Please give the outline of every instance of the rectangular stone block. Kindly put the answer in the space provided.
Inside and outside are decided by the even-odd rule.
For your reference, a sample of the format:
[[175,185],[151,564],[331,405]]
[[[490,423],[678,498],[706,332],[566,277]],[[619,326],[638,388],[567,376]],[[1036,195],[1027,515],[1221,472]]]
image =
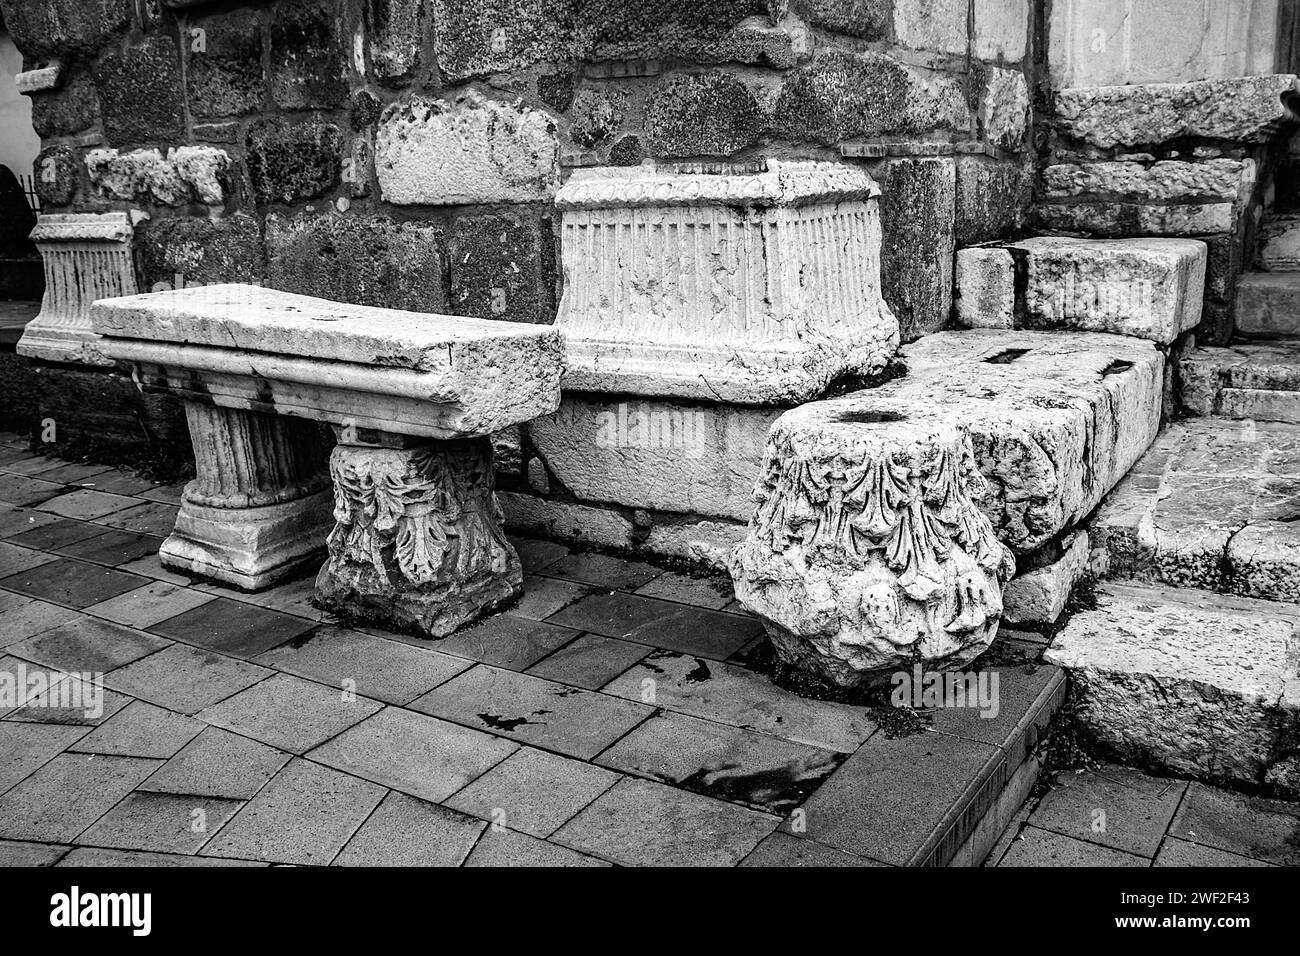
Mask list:
[[1072,532],[1060,543],[1058,555],[1049,563],[1023,571],[1006,585],[1003,594],[1003,620],[1010,624],[1052,624],[1059,618],[1076,584],[1089,571],[1090,544],[1088,535],[1085,531]]
[[1240,202],[1246,199],[1256,180],[1256,165],[1254,160],[1221,159],[1198,161],[1164,160],[1151,163],[1124,161],[1052,164],[1044,168],[1044,197],[1047,201],[1118,197],[1131,202],[1167,203],[1172,202]]
[[1121,202],[1087,202],[1068,204],[1045,203],[1036,207],[1038,222],[1045,229],[1103,237],[1124,237],[1140,234],[1163,236],[1196,236],[1234,231],[1237,223],[1237,207],[1231,203],[1206,203],[1161,205]]
[[1011,253],[1006,247],[967,247],[957,251],[955,274],[955,309],[958,325],[969,328],[1014,328],[1016,306],[1015,263]]

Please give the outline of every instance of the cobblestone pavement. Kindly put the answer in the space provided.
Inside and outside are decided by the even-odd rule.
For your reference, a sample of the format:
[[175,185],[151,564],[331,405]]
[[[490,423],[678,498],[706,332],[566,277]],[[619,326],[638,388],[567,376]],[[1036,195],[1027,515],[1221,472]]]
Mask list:
[[[0,441],[0,672],[33,694],[0,706],[0,864],[538,864],[891,865],[915,862],[944,842],[978,790],[993,801],[1026,753],[1024,730],[1061,686],[1057,669],[1029,664],[1005,668],[999,720],[941,711],[919,734],[887,735],[867,708],[800,698],[779,688],[751,666],[761,627],[734,605],[725,578],[695,579],[645,564],[526,539],[516,541],[528,573],[522,601],[478,626],[436,643],[369,627],[347,628],[310,605],[311,574],[253,596],[172,573],[160,566],[156,550],[173,523],[180,492],[113,469],[32,456],[13,436]],[[1295,862],[1293,810],[1117,769],[1076,779],[1023,812],[993,852],[1001,863]],[[104,675],[99,701],[81,675]],[[1107,810],[1105,830],[1090,830],[1096,808]],[[802,812],[814,825],[807,832],[792,823]]]

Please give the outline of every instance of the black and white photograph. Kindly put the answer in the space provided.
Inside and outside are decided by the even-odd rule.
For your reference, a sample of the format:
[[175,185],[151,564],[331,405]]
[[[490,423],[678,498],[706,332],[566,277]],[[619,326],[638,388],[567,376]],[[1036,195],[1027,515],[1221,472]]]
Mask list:
[[[391,888],[405,913],[504,884],[432,868],[574,869],[545,881],[588,902],[659,878],[613,870],[735,868],[697,892],[683,876],[677,905],[727,889],[754,899],[803,898],[801,921],[843,906],[787,869],[857,868],[836,893],[883,919],[1019,920],[1026,901],[1068,894],[1074,914],[1028,913],[1024,932],[1214,938],[1287,925],[1284,875],[1300,851],[1300,0],[0,0],[0,883],[13,932],[98,939],[238,939],[279,908],[378,907]],[[181,904],[197,894],[221,900],[222,925],[207,927]]]

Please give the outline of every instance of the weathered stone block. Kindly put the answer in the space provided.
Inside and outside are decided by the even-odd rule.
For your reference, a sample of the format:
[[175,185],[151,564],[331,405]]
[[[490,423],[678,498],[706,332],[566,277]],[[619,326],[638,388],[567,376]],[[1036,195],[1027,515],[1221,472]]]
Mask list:
[[70,147],[63,145],[48,146],[39,153],[34,163],[35,190],[45,206],[61,207],[70,205],[77,192],[79,181],[79,165],[76,154]]
[[958,250],[956,254],[955,311],[958,325],[969,328],[996,328],[1009,329],[1014,327],[1016,302],[1015,264],[1011,252],[1004,247],[973,247]]
[[32,111],[32,124],[38,136],[44,138],[79,133],[89,128],[99,116],[100,108],[96,89],[88,74],[83,72],[77,72],[70,77],[60,89],[31,95]]
[[889,40],[892,21],[890,0],[792,0],[790,7],[812,25],[869,40]]
[[250,125],[246,138],[246,161],[255,196],[259,202],[277,202],[290,203],[317,197],[338,185],[342,164],[343,137],[336,126],[315,121],[290,123],[279,120],[262,120]]
[[1024,73],[1020,71],[990,67],[983,72],[983,88],[981,97],[979,118],[985,136],[992,144],[1003,149],[1014,150],[1022,146],[1026,134],[1030,101],[1028,87]]
[[901,44],[911,49],[965,55],[968,48],[968,19],[969,5],[967,0],[893,0],[893,22],[895,39]]
[[1086,199],[1117,199],[1138,203],[1241,202],[1248,198],[1257,177],[1254,160],[1210,159],[1199,162],[1166,160],[1149,163],[1122,161],[1052,164],[1043,171],[1044,197],[1048,201]]
[[229,177],[229,158],[225,150],[206,146],[184,146],[168,150],[165,157],[155,148],[122,153],[115,149],[94,149],[85,154],[85,162],[91,184],[102,196],[122,200],[141,199],[165,205],[178,206],[193,202],[214,205],[224,203]]
[[1090,559],[1090,542],[1086,531],[1077,531],[1069,534],[1060,546],[1060,552],[1054,559],[1044,565],[1028,568],[1009,582],[1003,593],[1003,619],[1009,624],[1052,624],[1061,616],[1076,584],[1088,574]]
[[155,219],[141,225],[136,240],[141,251],[142,285],[150,291],[235,282],[254,283],[261,282],[265,270],[262,243],[257,221],[248,215],[239,214],[223,219],[193,218]]
[[50,0],[35,4],[27,0],[0,0],[0,6],[6,30],[11,34],[17,47],[27,56],[40,57],[64,55],[92,58],[112,35],[124,32],[131,24],[132,0]]
[[1300,271],[1300,216],[1292,215],[1272,217],[1261,225],[1258,238],[1257,262],[1261,268],[1273,272],[1289,272]]
[[344,8],[340,0],[285,0],[276,6],[270,29],[271,59],[271,92],[275,104],[284,109],[334,108],[345,104],[348,94],[346,77],[348,43],[344,40],[345,29]]
[[424,0],[366,0],[364,10],[371,62],[376,75],[383,79],[400,80],[413,76],[421,64],[421,51],[432,5]]
[[785,69],[794,63],[793,36],[772,24],[766,0],[717,0],[706,5],[686,0],[658,0],[652,3],[628,4],[618,0],[586,0],[574,4],[575,56],[582,59],[607,60],[676,59],[705,63],[733,62],[770,65]]
[[1026,168],[1019,163],[991,161],[979,156],[963,155],[956,158],[956,203],[954,233],[955,244],[959,247],[1005,237],[1022,229],[1029,200],[1029,178]]
[[193,21],[192,28],[204,30],[204,49],[194,49],[192,42],[188,54],[186,85],[191,113],[197,116],[210,117],[238,116],[259,110],[264,106],[267,85],[262,62],[263,32],[260,10],[239,10]]
[[1012,63],[1020,62],[1027,53],[1031,14],[1029,0],[974,0],[973,11],[972,52],[977,59],[992,60],[1000,59]]
[[544,61],[563,61],[573,57],[573,0],[432,0],[428,0],[432,8],[439,69],[448,80],[455,81],[488,74],[514,70]]
[[1140,204],[1124,202],[1085,202],[1069,204],[1041,204],[1036,209],[1039,224],[1045,229],[1104,237],[1121,238],[1141,234],[1167,236],[1196,236],[1234,231],[1237,225],[1236,206],[1230,203],[1177,204]]
[[112,144],[125,145],[147,141],[179,141],[184,127],[184,100],[178,49],[172,37],[154,36],[124,50],[110,50],[97,60],[92,71],[99,98],[105,135]]
[[550,199],[559,183],[559,150],[554,122],[544,113],[529,108],[494,102],[471,90],[452,101],[415,98],[406,104],[395,104],[384,111],[376,138],[377,175],[384,199],[395,204],[462,204],[524,201]]
[[430,313],[446,312],[443,257],[440,251],[441,228],[433,223],[396,221],[374,216],[315,216],[304,214],[291,219],[272,212],[265,221],[268,262],[267,284],[272,288],[347,303]]
[[645,109],[646,141],[651,152],[670,157],[728,155],[753,144],[766,128],[766,116],[753,92],[731,72],[681,75],[660,83],[648,96]]
[[453,225],[449,241],[451,296],[449,307],[454,313],[490,319],[550,324],[555,317],[555,287],[556,279],[554,241],[549,218],[515,214],[484,214],[459,216]]
[[627,97],[620,91],[583,89],[573,98],[572,105],[574,117],[570,130],[570,139],[577,145],[585,149],[593,149],[607,143],[618,130],[624,119]]

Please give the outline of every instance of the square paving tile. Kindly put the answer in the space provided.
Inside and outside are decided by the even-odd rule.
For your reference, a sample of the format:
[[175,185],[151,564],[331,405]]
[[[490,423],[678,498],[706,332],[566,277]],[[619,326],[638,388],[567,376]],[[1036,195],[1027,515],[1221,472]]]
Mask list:
[[80,612],[25,596],[0,591],[0,604],[4,605],[0,610],[0,648],[4,648],[22,641],[45,630],[82,617]]
[[804,698],[774,685],[765,676],[738,666],[670,652],[655,652],[605,687],[605,692],[633,700],[647,700],[659,707],[845,753],[852,753],[877,728],[866,708]]
[[509,536],[509,540],[518,553],[523,569],[526,573],[533,573],[570,554],[572,550],[565,545],[548,540]]
[[1166,837],[1154,861],[1154,867],[1267,867],[1273,865],[1263,861],[1172,837]]
[[36,568],[0,579],[0,587],[78,609],[97,603],[147,584],[149,580],[136,575],[70,558],[61,558]]
[[171,712],[142,701],[133,701],[74,744],[71,749],[82,752],[157,758],[164,759],[172,757],[204,729],[204,724],[191,718]]
[[190,644],[238,657],[251,658],[300,635],[316,625],[311,621],[226,598],[219,598],[178,615],[149,628],[155,633]]
[[99,535],[57,548],[59,554],[117,567],[159,551],[164,538],[119,530],[110,530]]
[[595,867],[610,866],[607,862],[531,836],[506,829],[494,830],[490,825],[480,839],[464,865],[468,867]]
[[41,696],[47,688],[68,679],[68,675],[56,669],[34,664],[11,655],[6,654],[0,657],[0,679],[6,688],[13,687],[13,696],[0,703],[0,717],[12,713]]
[[581,552],[567,555],[545,566],[544,573],[548,576],[577,581],[613,590],[630,590],[642,586],[662,573],[661,569],[646,563],[590,552]]
[[255,658],[258,663],[340,688],[349,687],[358,695],[397,704],[405,704],[472,666],[473,662],[416,645],[411,645],[332,625],[325,625]]
[[481,664],[412,702],[411,708],[570,756],[589,760],[651,714],[652,707]]
[[128,471],[116,469],[110,469],[83,480],[83,484],[95,490],[117,494],[131,496],[137,495],[154,487],[154,482],[136,475]]
[[1192,781],[1170,828],[1170,834],[1184,840],[1272,863],[1291,866],[1300,865],[1300,807],[1296,803],[1235,794],[1210,788]]
[[718,660],[724,660],[762,631],[762,626],[756,619],[723,613],[637,595],[614,593],[589,596],[550,617],[550,622],[607,636]]
[[88,727],[27,723],[12,721],[0,721],[0,793],[11,788],[57,756],[87,733]]
[[128,571],[152,579],[159,580],[180,586],[187,586],[193,583],[196,579],[176,571],[163,567],[159,555],[154,554],[120,566],[121,570]]
[[130,698],[106,688],[97,680],[87,680],[75,675],[69,675],[58,681],[52,683],[42,692],[30,698],[26,704],[10,713],[6,719],[13,721],[90,726],[96,726],[106,721],[130,703]]
[[772,813],[785,813],[796,807],[831,775],[843,758],[842,754],[680,714],[658,713],[612,746],[597,759],[600,764],[731,802],[741,803]]
[[97,618],[82,616],[77,619],[57,626],[8,648],[8,652],[22,658],[70,672],[107,672],[166,648],[171,642],[149,633]]
[[705,577],[695,577],[669,572],[665,572],[636,590],[636,594],[664,599],[709,609],[720,610],[735,600],[730,578],[725,574],[718,574]]
[[311,601],[315,592],[315,574],[311,573],[305,576],[282,583],[268,590],[251,594],[235,591],[229,587],[214,583],[199,585],[202,589],[249,603],[265,609],[277,611],[318,622],[335,619],[333,615],[312,605]]
[[507,828],[541,837],[547,837],[620,779],[619,774],[602,768],[525,746],[444,802],[448,806]]
[[252,798],[290,760],[290,755],[260,743],[215,727],[208,727],[192,740],[139,786],[142,790],[246,799]]
[[211,595],[163,581],[154,581],[139,588],[86,608],[86,613],[121,624],[143,629],[149,627],[213,600]]
[[311,759],[343,771],[430,801],[439,802],[462,788],[505,758],[517,748],[513,743],[445,721],[389,706],[376,715],[344,732],[310,753]]
[[565,580],[534,575],[524,575],[524,593],[515,604],[507,609],[508,614],[517,617],[540,621],[593,592],[594,586]]
[[1060,776],[1059,785],[1043,796],[1029,821],[1033,826],[1150,858],[1154,856],[1181,800],[1185,782],[1151,777],[1125,767],[1110,765],[1082,774]]
[[68,463],[63,459],[42,454],[33,454],[29,454],[17,460],[4,464],[4,470],[13,474],[33,475],[59,467]]
[[19,867],[43,867],[52,866],[69,852],[70,847],[17,841],[0,841],[0,868]]
[[57,867],[82,867],[101,868],[110,867],[133,868],[147,867],[151,868],[168,867],[262,867],[270,865],[264,862],[159,853],[147,851],[132,851],[94,847],[78,847],[58,862]]
[[[1053,703],[1063,700],[1065,692],[1065,675],[1058,667],[1034,664],[974,667],[967,670],[968,706],[940,708],[924,712],[931,729],[1007,748],[1008,766],[1017,767],[1025,760],[1026,746],[1035,744],[1054,713]],[[977,706],[980,696],[988,691],[988,707]],[[974,700],[968,695],[974,690]]]
[[186,854],[196,853],[213,835],[219,831],[242,805],[241,801],[217,798],[142,792],[135,792],[128,795],[76,839],[79,844],[112,848]]
[[96,476],[113,470],[111,466],[95,463],[78,463],[64,462],[48,469],[43,469],[36,473],[42,480],[53,481],[68,484],[80,484],[87,481]]
[[74,754],[63,754],[46,763],[42,768],[0,797],[0,836],[18,839],[51,842],[69,842],[120,800],[157,767],[159,762],[140,758]]
[[138,497],[150,500],[179,505],[187,482],[180,482],[169,485],[154,485],[150,490],[139,493]]
[[49,524],[62,522],[66,520],[44,512],[22,508],[7,506],[0,513],[0,538],[6,538],[40,528]]
[[199,715],[202,720],[295,754],[301,754],[377,712],[382,705],[356,695],[286,674],[278,674],[204,710]]
[[778,819],[755,811],[652,782],[629,778],[619,782],[565,825],[553,836],[551,841],[625,865],[680,866],[734,866],[777,826]]
[[566,628],[500,613],[479,624],[439,640],[434,645],[439,651],[465,658],[514,670],[524,670],[553,651],[577,637],[579,632]]
[[30,529],[22,530],[7,538],[8,542],[30,548],[49,551],[97,536],[105,532],[101,526],[91,523],[71,520],[40,512],[32,513],[44,515],[49,520]]
[[583,634],[575,640],[557,650],[528,669],[529,674],[592,690],[598,690],[650,653],[649,647],[598,635]]
[[[990,745],[925,731],[893,739],[878,734],[852,756],[803,804],[803,836],[855,855],[865,856],[893,865],[916,865],[925,862],[934,847],[947,839],[962,843],[969,834],[950,834],[955,820],[979,821],[1002,786],[1002,753]],[[794,824],[789,820],[781,829],[789,831]]]
[[384,787],[299,759],[295,758],[203,848],[204,856],[232,857],[321,866],[330,862],[373,812],[385,795]]
[[848,854],[830,847],[783,832],[778,831],[768,835],[739,865],[743,867],[807,867],[811,868],[832,867],[882,867],[882,863]]
[[38,509],[66,517],[84,520],[90,520],[135,506],[139,503],[135,498],[87,489],[80,489],[56,497],[41,503]]
[[22,572],[53,561],[54,557],[41,551],[31,549],[7,542],[0,542],[0,575],[5,577]]
[[265,668],[201,649],[177,644],[106,675],[105,681],[109,686],[132,696],[180,713],[193,714],[260,681],[273,673]]
[[0,474],[0,500],[19,506],[34,506],[59,495],[66,490],[64,485],[16,474]]
[[1004,867],[1150,867],[1150,861],[1145,858],[1060,834],[1030,826],[1025,828],[1020,837],[1014,841],[998,865]]
[[483,821],[398,792],[390,792],[343,849],[331,865],[340,866],[460,866],[474,846],[485,826]]

